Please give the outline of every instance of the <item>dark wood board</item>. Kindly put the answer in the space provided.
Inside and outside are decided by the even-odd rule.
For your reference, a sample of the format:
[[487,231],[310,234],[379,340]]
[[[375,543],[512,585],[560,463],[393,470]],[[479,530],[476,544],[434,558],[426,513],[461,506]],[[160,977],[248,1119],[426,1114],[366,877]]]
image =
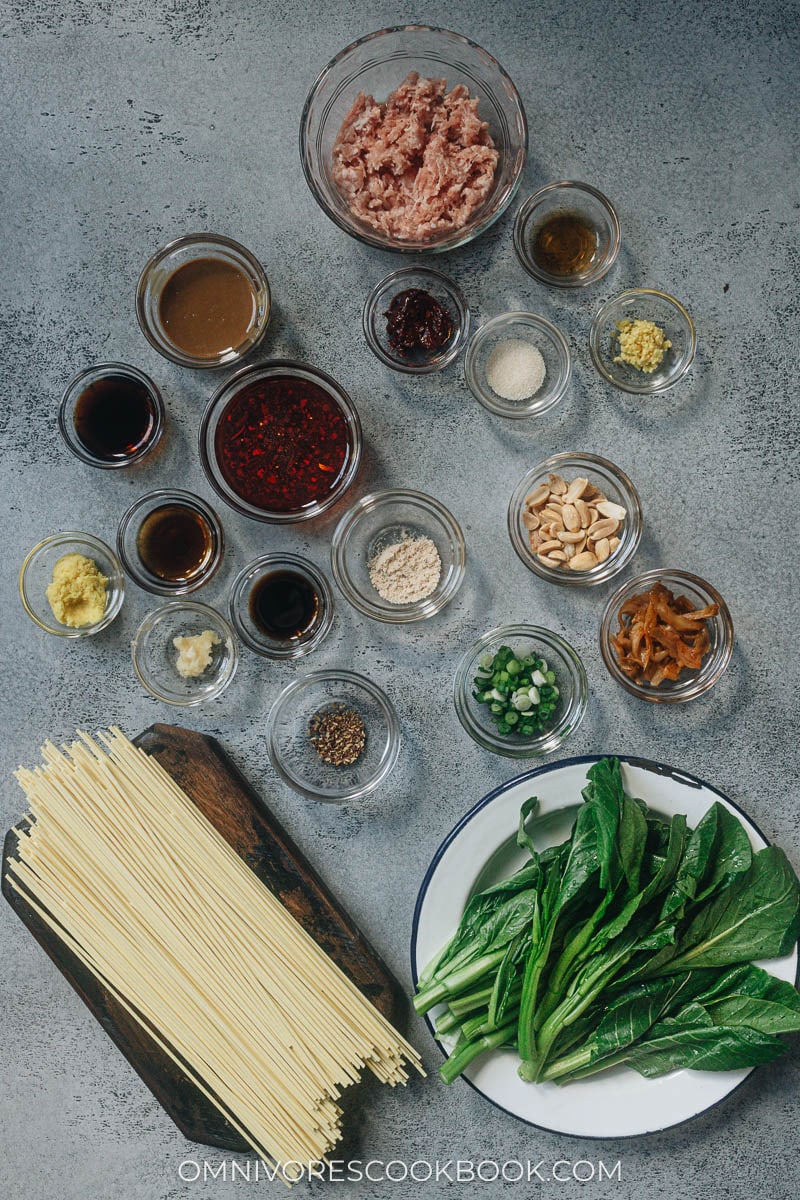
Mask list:
[[[169,725],[154,724],[133,741],[157,759],[250,867],[376,1007],[393,1022],[399,1021],[403,993],[382,961],[214,738]],[[12,829],[5,838],[2,867],[2,894],[186,1137],[196,1142],[233,1151],[245,1151],[249,1148],[229,1122],[96,979],[8,882],[8,861],[15,856],[17,839]]]

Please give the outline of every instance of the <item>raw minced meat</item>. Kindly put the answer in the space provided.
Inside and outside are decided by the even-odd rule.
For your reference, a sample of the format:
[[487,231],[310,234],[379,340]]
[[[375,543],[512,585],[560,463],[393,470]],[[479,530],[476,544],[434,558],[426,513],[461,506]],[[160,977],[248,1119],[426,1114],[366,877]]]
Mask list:
[[426,79],[413,72],[381,103],[361,92],[343,122],[333,149],[333,178],[354,215],[381,232],[397,239],[425,239],[463,227],[492,190],[499,156],[489,132],[488,124],[477,115],[478,99],[470,97],[467,88],[459,83],[448,94],[445,79]]

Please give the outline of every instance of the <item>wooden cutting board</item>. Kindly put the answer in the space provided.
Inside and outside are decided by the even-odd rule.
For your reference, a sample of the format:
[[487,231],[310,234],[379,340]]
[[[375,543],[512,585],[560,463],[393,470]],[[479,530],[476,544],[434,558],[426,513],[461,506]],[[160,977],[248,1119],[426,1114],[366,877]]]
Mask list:
[[[384,964],[214,738],[173,726],[154,724],[133,740],[161,764],[236,851],[316,941],[381,1012],[396,1024],[402,1004],[402,992]],[[1,892],[185,1136],[196,1142],[237,1152],[250,1150],[239,1134],[143,1029],[125,1011],[9,884],[7,867],[16,850],[17,836],[10,830],[4,842]]]

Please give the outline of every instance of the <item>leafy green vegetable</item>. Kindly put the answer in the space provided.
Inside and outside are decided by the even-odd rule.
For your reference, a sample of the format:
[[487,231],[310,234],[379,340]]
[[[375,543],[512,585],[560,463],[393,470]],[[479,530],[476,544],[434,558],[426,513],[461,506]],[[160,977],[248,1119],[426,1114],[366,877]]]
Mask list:
[[784,854],[773,846],[754,854],[745,828],[724,805],[714,803],[692,832],[681,813],[667,821],[625,792],[618,759],[604,759],[592,765],[570,837],[560,845],[537,853],[529,823],[538,806],[534,796],[522,805],[517,842],[531,857],[518,873],[471,898],[454,937],[421,975],[415,1006],[421,1013],[446,1000],[449,1006],[437,1022],[437,1032],[461,1031],[455,1049],[439,1073],[450,1083],[484,1050],[510,1046],[518,1050],[522,1078],[565,1083],[623,1063],[651,1078],[680,1067],[724,1071],[770,1061],[785,1049],[778,1035],[800,1030],[800,997],[792,985],[776,979],[750,962],[790,953],[800,933],[800,883]]

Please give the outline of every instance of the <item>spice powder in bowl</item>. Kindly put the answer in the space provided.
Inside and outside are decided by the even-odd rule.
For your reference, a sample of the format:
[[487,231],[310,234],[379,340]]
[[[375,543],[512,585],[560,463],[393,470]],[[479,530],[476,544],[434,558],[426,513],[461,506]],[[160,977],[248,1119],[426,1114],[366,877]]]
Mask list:
[[426,536],[419,537],[404,529],[395,540],[385,541],[382,548],[373,555],[368,564],[370,581],[382,599],[391,604],[399,605],[416,603],[427,598],[436,590],[441,576],[442,566],[438,549],[432,539]]

